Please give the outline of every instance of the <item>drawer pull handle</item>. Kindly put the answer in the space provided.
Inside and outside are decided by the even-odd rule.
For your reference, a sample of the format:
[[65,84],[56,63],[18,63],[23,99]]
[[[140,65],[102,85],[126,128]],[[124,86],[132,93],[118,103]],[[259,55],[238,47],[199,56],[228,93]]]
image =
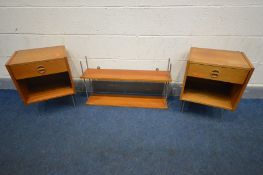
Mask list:
[[220,70],[212,70],[211,73],[211,78],[217,78],[218,77],[220,72],[218,71]]
[[213,78],[217,78],[219,75],[216,73],[211,73],[211,77]]
[[37,70],[40,74],[44,74],[46,71],[44,66],[39,66],[38,65]]
[[213,75],[213,73],[218,74],[219,74],[219,70],[213,70],[212,73]]

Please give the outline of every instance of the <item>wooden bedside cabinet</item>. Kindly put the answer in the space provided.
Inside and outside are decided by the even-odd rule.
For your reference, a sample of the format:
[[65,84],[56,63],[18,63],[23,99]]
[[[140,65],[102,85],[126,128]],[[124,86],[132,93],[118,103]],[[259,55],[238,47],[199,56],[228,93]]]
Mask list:
[[[250,78],[254,70],[253,66],[243,52],[235,51],[217,50],[213,49],[197,48],[191,48],[188,60],[180,98],[183,101],[187,101],[221,108],[234,111],[237,107],[238,104]],[[184,102],[181,108],[183,109]]]
[[6,67],[21,97],[24,103],[27,104],[38,102],[50,99],[68,95],[73,95],[75,91],[69,66],[67,59],[66,51],[64,46],[58,46],[54,47],[41,48],[33,49],[16,51],[6,64]]

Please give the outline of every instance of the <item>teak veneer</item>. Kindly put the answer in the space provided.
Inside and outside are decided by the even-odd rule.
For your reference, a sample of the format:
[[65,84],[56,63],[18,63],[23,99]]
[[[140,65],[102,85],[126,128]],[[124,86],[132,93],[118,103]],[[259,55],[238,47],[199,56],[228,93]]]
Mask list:
[[167,109],[167,103],[165,98],[158,97],[152,96],[141,96],[121,95],[114,95],[108,94],[110,95],[102,94],[95,94],[90,96],[87,102],[88,105],[94,105],[113,106],[132,107],[152,108]]
[[32,49],[16,51],[6,64],[6,67],[21,97],[24,103],[27,104],[38,102],[50,99],[64,96],[69,95],[73,95],[75,92],[74,85],[72,80],[71,73],[67,59],[66,51],[64,46],[54,46],[56,47],[51,47]]
[[169,82],[171,81],[170,72],[168,71],[161,71],[141,70],[131,70],[111,69],[92,69],[88,68],[81,77],[82,78],[91,79],[101,81],[122,81],[141,82],[149,82],[162,83]]
[[229,110],[235,110],[238,104],[254,70],[253,66],[243,52],[235,51],[219,50],[203,48],[196,48],[192,47],[190,51],[185,73],[180,99],[186,101],[217,107]]

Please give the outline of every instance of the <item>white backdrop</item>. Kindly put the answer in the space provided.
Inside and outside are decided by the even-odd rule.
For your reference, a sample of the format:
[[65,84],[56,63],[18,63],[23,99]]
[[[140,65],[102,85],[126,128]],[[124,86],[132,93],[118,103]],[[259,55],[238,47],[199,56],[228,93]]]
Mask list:
[[138,69],[166,69],[168,58],[171,58],[173,66],[172,73],[174,82],[181,82],[184,72],[186,56],[191,46],[244,51],[253,63],[256,69],[249,85],[263,85],[263,0],[257,0],[189,0],[107,0],[12,0],[6,1],[0,0],[0,79],[9,77],[4,65],[8,58],[15,50],[58,45],[65,45],[68,51],[70,64],[75,78],[79,78],[80,72],[79,62],[87,56],[91,67],[101,66],[103,68]]

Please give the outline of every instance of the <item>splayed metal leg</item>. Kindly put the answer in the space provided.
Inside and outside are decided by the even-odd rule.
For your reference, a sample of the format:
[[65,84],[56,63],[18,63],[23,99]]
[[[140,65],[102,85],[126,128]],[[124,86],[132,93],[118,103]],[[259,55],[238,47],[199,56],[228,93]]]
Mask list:
[[184,109],[185,101],[182,101],[181,104],[181,112],[184,112]]
[[73,106],[76,107],[76,104],[74,95],[71,95]]
[[[85,89],[85,91],[88,98],[88,93],[87,86],[85,78],[83,78],[83,82]],[[82,67],[82,62],[80,60],[81,71],[82,69],[82,76],[84,74],[83,65]]]

